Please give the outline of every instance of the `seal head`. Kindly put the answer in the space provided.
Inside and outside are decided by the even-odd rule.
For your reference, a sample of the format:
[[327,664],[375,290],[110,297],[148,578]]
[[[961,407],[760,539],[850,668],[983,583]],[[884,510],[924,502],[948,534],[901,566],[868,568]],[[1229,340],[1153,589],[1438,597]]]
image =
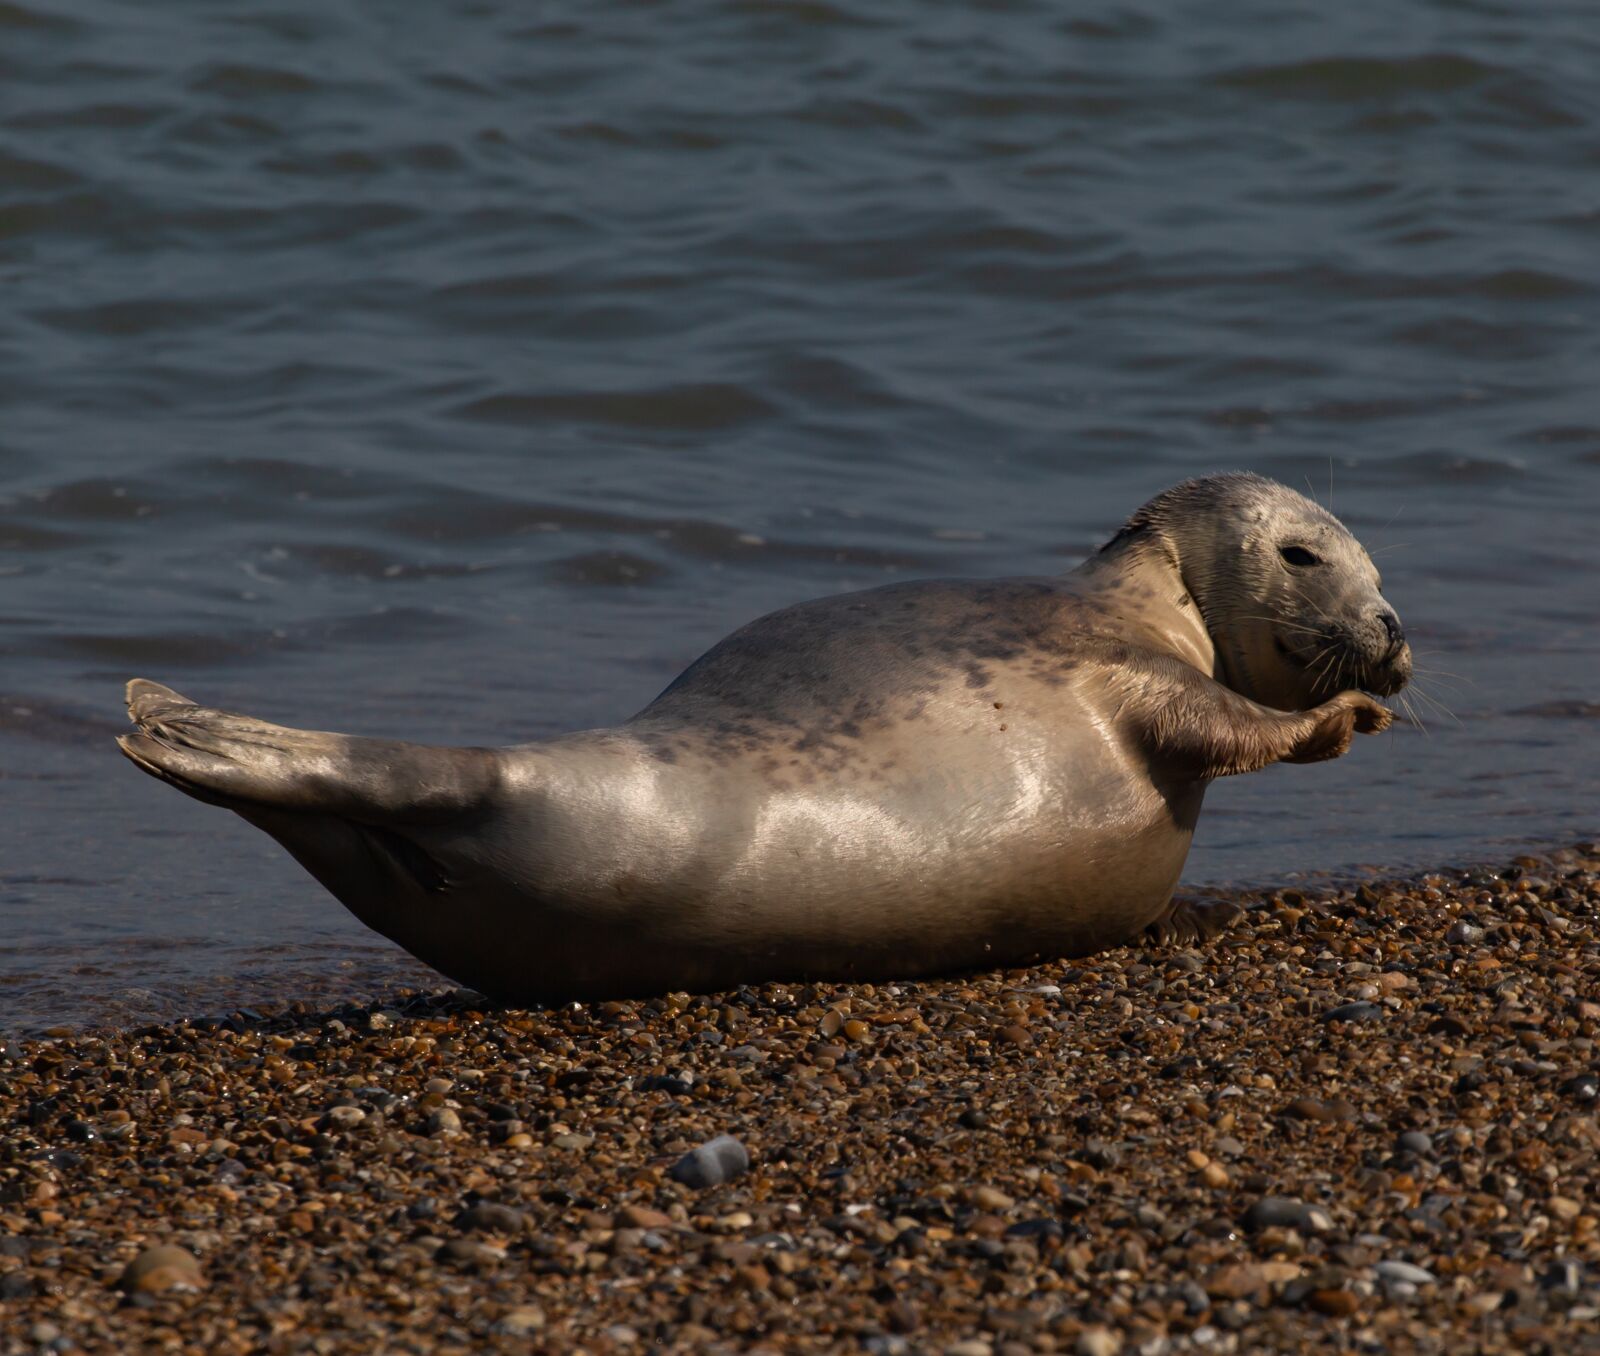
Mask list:
[[1258,702],[1282,710],[1306,710],[1349,688],[1386,696],[1398,692],[1410,679],[1413,661],[1399,618],[1382,593],[1380,575],[1364,548],[1334,515],[1288,487],[1253,474],[1235,473],[1185,481],[1157,496],[1137,511],[1105,548],[1155,552],[1176,568],[1204,619],[1216,652],[1218,681]]

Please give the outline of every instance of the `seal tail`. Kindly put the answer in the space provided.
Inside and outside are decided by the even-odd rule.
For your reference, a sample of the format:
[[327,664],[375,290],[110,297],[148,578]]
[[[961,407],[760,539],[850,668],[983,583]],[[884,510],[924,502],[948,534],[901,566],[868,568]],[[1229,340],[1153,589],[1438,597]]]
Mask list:
[[493,749],[447,748],[294,729],[198,705],[170,689],[142,678],[127,685],[127,707],[136,730],[117,739],[121,749],[139,768],[200,800],[243,812],[248,807],[305,812],[372,825],[422,825],[450,819],[481,806],[497,787],[501,766]]

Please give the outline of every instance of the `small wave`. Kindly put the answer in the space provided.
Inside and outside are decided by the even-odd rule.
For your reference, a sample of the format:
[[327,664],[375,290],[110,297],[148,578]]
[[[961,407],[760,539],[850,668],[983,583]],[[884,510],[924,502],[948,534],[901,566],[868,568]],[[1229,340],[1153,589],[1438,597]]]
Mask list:
[[278,95],[307,95],[319,90],[319,83],[301,72],[277,67],[239,63],[222,63],[209,66],[190,82],[190,88],[198,92],[219,94],[225,97],[242,99]]
[[1511,710],[1508,715],[1558,719],[1600,719],[1600,702],[1577,700],[1553,700]]
[[772,25],[785,38],[792,38],[791,22],[813,27],[834,27],[854,29],[882,28],[887,21],[879,21],[856,9],[849,9],[821,0],[725,0],[724,6],[729,13],[752,17]]
[[1431,485],[1446,482],[1468,485],[1490,485],[1526,481],[1531,473],[1529,467],[1521,461],[1467,455],[1453,450],[1435,449],[1385,459],[1371,464],[1372,469],[1421,485]]
[[767,401],[742,387],[718,383],[676,385],[651,390],[524,395],[502,394],[468,402],[449,412],[455,417],[474,422],[516,425],[541,423],[553,420],[575,420],[635,429],[680,432],[709,432],[735,428],[775,415],[776,409]]
[[62,165],[0,151],[0,191],[10,198],[23,192],[52,192],[78,188],[85,183],[83,176]]
[[1514,323],[1493,323],[1462,314],[1438,315],[1391,331],[1389,336],[1397,342],[1453,356],[1489,359],[1498,362],[1542,358],[1567,339],[1565,332],[1554,327],[1536,325],[1522,319]]
[[6,0],[0,0],[0,30],[51,32],[59,34],[77,32],[83,27],[80,23],[63,15],[25,6]]
[[[22,736],[50,743],[80,744],[122,733],[126,727],[77,709],[50,698],[24,694],[0,694],[0,734]],[[17,883],[19,877],[0,877],[10,883]]]
[[609,534],[649,536],[665,549],[689,558],[824,562],[888,569],[924,569],[933,567],[934,556],[893,547],[851,542],[773,540],[747,530],[702,519],[638,516],[573,506],[530,503],[473,494],[444,487],[436,487],[405,510],[383,514],[376,524],[382,531],[426,542],[483,541],[539,533],[572,532],[588,536]]
[[116,481],[103,478],[90,478],[48,488],[34,496],[33,510],[51,517],[105,523],[121,522],[150,516],[163,496],[153,488],[136,480]]
[[589,552],[566,557],[549,564],[546,568],[552,578],[563,583],[584,586],[637,586],[653,583],[670,576],[672,571],[662,563],[627,551],[610,550]]
[[100,103],[76,104],[69,107],[28,110],[11,114],[3,119],[4,125],[19,130],[36,130],[97,129],[124,132],[147,127],[174,113],[175,106],[165,101],[138,103]]
[[204,301],[184,300],[161,296],[149,296],[80,306],[42,309],[31,312],[34,320],[64,333],[121,338],[129,338],[223,325],[237,313],[237,304],[233,298],[220,297]]
[[0,519],[0,551],[31,551],[48,552],[69,549],[93,541],[92,536],[82,533],[69,532],[28,522],[6,522]]
[[390,553],[347,543],[316,542],[312,543],[286,543],[274,549],[273,554],[281,559],[289,559],[319,573],[376,582],[442,578],[456,578],[484,572],[485,566],[455,562],[423,562],[398,560]]
[[1450,92],[1471,87],[1502,73],[1502,68],[1471,58],[1446,52],[1408,57],[1388,58],[1364,56],[1330,57],[1229,70],[1216,77],[1216,83],[1227,87],[1303,99],[1362,99],[1393,96],[1404,92]]
[[95,632],[50,635],[39,643],[43,652],[104,663],[119,672],[144,667],[212,669],[284,650],[327,649],[364,644],[413,645],[430,640],[456,639],[475,632],[475,623],[446,609],[379,606],[353,613],[300,620],[269,629],[243,627],[122,634]]
[[555,134],[565,141],[633,149],[674,152],[719,150],[728,144],[725,136],[705,130],[669,126],[655,121],[644,127],[628,127],[612,122],[585,119],[556,127]]

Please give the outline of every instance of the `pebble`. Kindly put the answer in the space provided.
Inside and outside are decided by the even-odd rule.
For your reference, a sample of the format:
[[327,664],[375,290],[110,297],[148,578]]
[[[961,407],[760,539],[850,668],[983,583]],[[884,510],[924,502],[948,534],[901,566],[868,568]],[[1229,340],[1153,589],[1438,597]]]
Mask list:
[[455,1221],[458,1228],[514,1235],[522,1231],[527,1218],[521,1210],[491,1201],[479,1201],[470,1205],[460,1212]]
[[1540,1284],[1544,1289],[1577,1295],[1584,1287],[1584,1268],[1580,1262],[1571,1258],[1562,1258],[1550,1264],[1540,1275]]
[[1402,1260],[1385,1260],[1374,1264],[1373,1272],[1382,1280],[1403,1282],[1418,1286],[1435,1284],[1436,1278],[1434,1274],[1426,1269]]
[[669,1230],[675,1227],[675,1223],[670,1216],[658,1210],[634,1204],[623,1206],[617,1213],[617,1220],[620,1226],[645,1230]]
[[1326,1288],[1311,1291],[1306,1301],[1307,1306],[1319,1313],[1334,1317],[1347,1317],[1355,1313],[1360,1307],[1360,1298],[1352,1291],[1342,1288]]
[[551,1142],[555,1148],[572,1151],[584,1151],[590,1148],[594,1142],[594,1136],[578,1133],[568,1132],[554,1136]]
[[1593,1103],[1600,1099],[1600,1073],[1589,1072],[1575,1076],[1562,1084],[1562,1092],[1575,1101],[1584,1104]]
[[1116,1356],[1123,1349],[1123,1341],[1119,1334],[1104,1327],[1089,1327],[1080,1333],[1074,1345],[1075,1356]]
[[749,1156],[743,1145],[734,1137],[724,1134],[703,1143],[687,1153],[672,1166],[670,1174],[673,1179],[693,1189],[703,1189],[724,1184],[744,1174],[750,1167]]
[[1240,1222],[1252,1232],[1274,1227],[1301,1230],[1324,1231],[1332,1226],[1332,1222],[1323,1210],[1291,1198],[1269,1196],[1258,1199],[1247,1208]]
[[1323,1021],[1329,1023],[1359,1023],[1380,1020],[1385,1014],[1385,1009],[1379,1004],[1368,1001],[1357,1001],[1336,1006],[1323,1014]]
[[521,1305],[506,1311],[495,1325],[499,1332],[509,1336],[518,1337],[528,1336],[544,1328],[547,1320],[544,1311],[536,1305]]
[[1284,1114],[1290,1118],[1320,1123],[1348,1122],[1357,1119],[1356,1108],[1345,1099],[1334,1099],[1326,1102],[1301,1096],[1289,1103]]
[[130,1261],[120,1273],[118,1287],[131,1294],[149,1294],[172,1290],[196,1290],[205,1283],[198,1259],[186,1249],[170,1244],[147,1248]]
[[[1600,1068],[1600,860],[1591,851],[1464,891],[1455,877],[1378,883],[1375,908],[1333,885],[1308,885],[1282,908],[1247,909],[1225,944],[1194,948],[1200,968],[1131,946],[1073,962],[902,984],[792,984],[520,1011],[445,992],[137,1029],[6,1041],[0,1121],[0,1349],[225,1350],[345,1350],[358,1314],[361,1344],[383,1350],[844,1350],[911,1356],[972,1342],[1003,1356],[1120,1344],[1126,1356],[1243,1355],[1259,1351],[1580,1352],[1600,1317],[1600,1138],[1593,1119]],[[194,1288],[130,1292],[111,1315],[107,1292],[158,1220],[162,1241],[206,1262],[177,1264]],[[737,1173],[705,1196],[672,1169],[722,1133],[750,1147]],[[1376,1041],[1321,1019],[1371,985],[1396,1015]],[[1473,946],[1451,949],[1444,934],[1465,917],[1485,929]],[[1532,873],[1550,879],[1533,906],[1521,888]]]
[[430,1136],[456,1134],[461,1132],[462,1122],[458,1113],[452,1108],[445,1107],[437,1109],[430,1113],[426,1121],[426,1131]]

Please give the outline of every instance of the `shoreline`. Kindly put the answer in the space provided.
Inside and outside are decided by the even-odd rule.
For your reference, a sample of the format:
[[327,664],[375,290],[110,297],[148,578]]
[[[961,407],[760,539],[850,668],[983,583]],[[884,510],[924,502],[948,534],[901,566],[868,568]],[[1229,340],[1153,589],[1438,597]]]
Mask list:
[[[764,984],[722,995],[500,1011],[461,991],[0,1041],[0,1356],[33,1351],[642,1351],[656,1345],[691,1350],[1142,1353],[1337,1350],[1600,1351],[1600,846],[1586,843],[1490,868],[1232,894],[1252,906],[1229,934],[1200,948],[1130,948],[1017,970],[895,985]],[[686,1153],[722,1134],[745,1146],[751,1166],[722,1185],[691,1186],[672,1175]]]

